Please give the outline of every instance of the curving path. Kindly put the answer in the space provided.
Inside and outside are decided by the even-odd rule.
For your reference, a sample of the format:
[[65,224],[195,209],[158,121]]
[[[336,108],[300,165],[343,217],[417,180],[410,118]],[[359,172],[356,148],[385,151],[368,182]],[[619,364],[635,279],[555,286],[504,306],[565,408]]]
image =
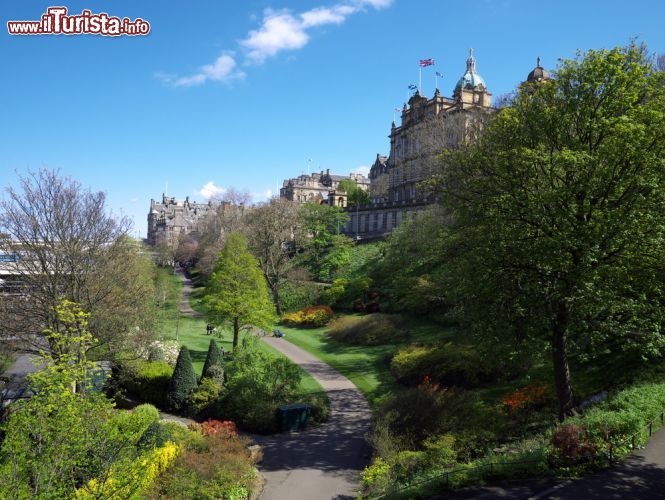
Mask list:
[[259,467],[266,481],[261,500],[295,500],[355,498],[359,479],[359,473],[369,462],[371,450],[366,440],[371,424],[371,412],[367,400],[352,382],[328,365],[302,349],[282,339],[262,336],[262,340],[281,352],[313,376],[327,393],[331,404],[330,421],[302,432],[265,437],[257,436],[254,440],[263,447],[264,458]]
[[[266,480],[261,500],[320,500],[354,498],[359,482],[359,473],[370,461],[371,449],[365,437],[371,430],[371,410],[366,399],[353,383],[337,371],[311,354],[283,339],[268,337],[260,337],[263,341],[281,352],[313,376],[327,393],[331,406],[330,419],[325,423],[302,432],[272,436],[251,436],[263,449],[263,459],[258,467]],[[177,271],[183,282],[182,294],[179,309],[183,316],[204,317],[192,309],[189,301],[192,290],[192,281]]]

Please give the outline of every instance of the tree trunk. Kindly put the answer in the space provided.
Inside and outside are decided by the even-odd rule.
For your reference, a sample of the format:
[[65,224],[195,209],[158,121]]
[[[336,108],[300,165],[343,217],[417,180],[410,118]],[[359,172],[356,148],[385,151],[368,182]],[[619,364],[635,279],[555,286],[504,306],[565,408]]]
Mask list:
[[239,336],[239,322],[238,317],[234,317],[233,332],[233,351],[235,352],[237,348],[238,344]]
[[276,284],[272,289],[273,298],[274,306],[275,304],[276,314],[280,317],[282,313],[280,300],[278,287]]
[[567,417],[574,413],[573,406],[573,395],[567,348],[567,340],[569,316],[565,304],[559,304],[555,322],[553,326],[552,349],[555,387],[559,404],[559,420],[562,421]]

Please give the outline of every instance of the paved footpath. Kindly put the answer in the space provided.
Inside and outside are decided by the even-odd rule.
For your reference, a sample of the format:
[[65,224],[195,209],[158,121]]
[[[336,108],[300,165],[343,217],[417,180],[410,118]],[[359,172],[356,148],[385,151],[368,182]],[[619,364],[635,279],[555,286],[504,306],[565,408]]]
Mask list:
[[371,450],[365,438],[370,431],[371,414],[368,402],[352,382],[328,365],[307,352],[283,339],[270,337],[262,337],[263,341],[280,351],[312,375],[327,393],[331,404],[331,414],[328,422],[302,432],[265,437],[257,436],[254,440],[263,447],[263,460],[258,466],[266,480],[262,500],[301,500],[354,498],[358,487],[359,473],[369,462]]

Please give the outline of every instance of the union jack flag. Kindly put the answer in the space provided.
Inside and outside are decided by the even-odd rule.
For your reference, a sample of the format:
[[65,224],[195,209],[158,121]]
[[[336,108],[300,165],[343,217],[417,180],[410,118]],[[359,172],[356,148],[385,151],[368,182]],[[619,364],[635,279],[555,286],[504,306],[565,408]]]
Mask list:
[[425,67],[436,64],[435,63],[435,60],[430,58],[428,59],[424,59],[419,61],[419,66],[421,67]]
[[416,90],[418,88],[415,84],[412,84],[408,85],[408,87],[410,90]]

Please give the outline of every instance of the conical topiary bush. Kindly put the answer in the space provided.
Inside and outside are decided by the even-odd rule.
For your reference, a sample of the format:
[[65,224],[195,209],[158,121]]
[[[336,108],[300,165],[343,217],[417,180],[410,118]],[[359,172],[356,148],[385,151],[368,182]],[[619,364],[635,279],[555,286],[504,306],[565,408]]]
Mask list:
[[191,394],[197,386],[197,380],[188,349],[184,346],[182,346],[179,353],[176,364],[169,386],[169,390],[167,396],[167,404],[170,410],[180,412],[187,411],[190,403]]
[[[220,378],[220,371],[223,378],[224,361],[221,350],[215,340],[211,338],[208,350],[202,373],[202,378]],[[217,369],[213,369],[213,367],[217,367]]]

